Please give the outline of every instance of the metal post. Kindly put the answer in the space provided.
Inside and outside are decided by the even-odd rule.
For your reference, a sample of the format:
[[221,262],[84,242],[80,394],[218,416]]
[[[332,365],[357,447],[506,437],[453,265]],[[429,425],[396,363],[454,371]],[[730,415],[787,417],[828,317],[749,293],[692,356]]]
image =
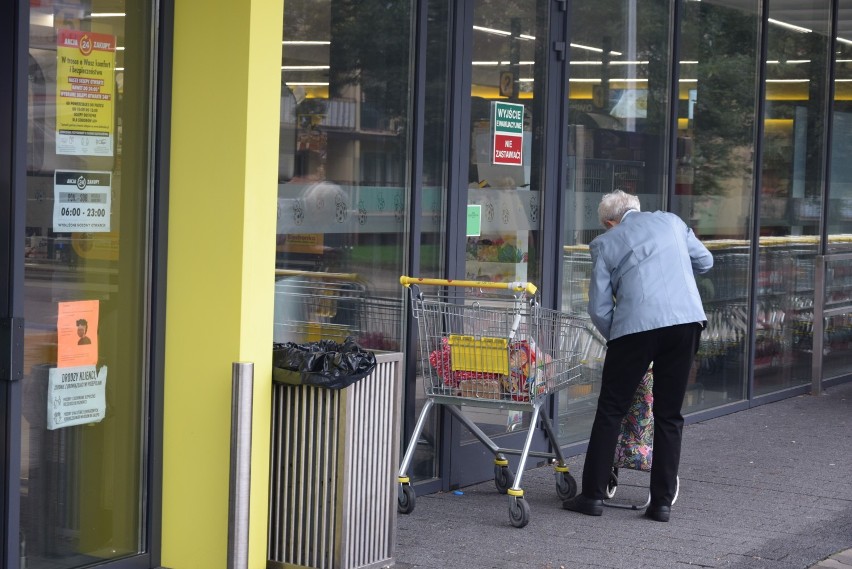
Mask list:
[[227,569],[248,569],[249,507],[251,471],[252,402],[253,392],[253,363],[234,362],[232,366],[232,391],[229,502],[229,512],[227,562]]
[[825,272],[826,260],[824,255],[817,255],[815,259],[814,308],[812,324],[812,378],[811,395],[820,395],[822,390],[822,376],[824,329],[825,289]]

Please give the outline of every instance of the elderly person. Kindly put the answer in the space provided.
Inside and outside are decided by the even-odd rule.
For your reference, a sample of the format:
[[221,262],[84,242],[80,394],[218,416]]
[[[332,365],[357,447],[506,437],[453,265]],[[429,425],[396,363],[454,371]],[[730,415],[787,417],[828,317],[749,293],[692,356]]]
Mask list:
[[644,515],[656,521],[667,522],[676,490],[683,421],[681,410],[688,377],[706,318],[693,273],[704,273],[713,267],[713,256],[678,216],[664,212],[641,212],[638,197],[618,190],[603,197],[598,209],[599,220],[607,231],[589,243],[592,265],[588,310],[593,323],[607,341],[607,352],[602,373],[602,385],[582,475],[582,493],[563,503],[563,508],[593,516],[601,516],[606,488],[611,473],[620,426],[642,377],[652,362],[654,371],[653,394],[654,442],[649,505]]

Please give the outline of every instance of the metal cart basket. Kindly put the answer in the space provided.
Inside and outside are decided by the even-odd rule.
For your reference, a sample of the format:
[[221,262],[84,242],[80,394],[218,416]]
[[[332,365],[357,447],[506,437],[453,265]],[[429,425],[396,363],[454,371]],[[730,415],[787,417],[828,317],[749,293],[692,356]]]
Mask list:
[[274,332],[273,337],[275,342],[307,343],[326,339],[342,342],[348,337],[352,337],[363,347],[376,350],[399,351],[399,339],[402,334],[401,312],[405,302],[400,298],[387,298],[372,295],[359,275],[354,273],[337,273],[276,269]]
[[[461,412],[462,405],[533,412],[529,424],[535,426],[539,417],[550,441],[557,440],[549,418],[539,410],[549,395],[565,387],[582,374],[578,346],[584,329],[581,321],[571,315],[541,307],[536,301],[534,284],[521,282],[503,283],[416,278],[403,276],[399,282],[409,289],[413,316],[417,322],[420,364],[427,400],[419,417],[399,470],[399,513],[409,513],[414,510],[415,496],[407,472],[427,415],[434,405],[442,405],[495,455],[495,484],[500,492],[509,495],[509,512],[512,525],[519,528],[528,525],[530,510],[520,485],[527,457],[533,456],[551,459],[555,466],[556,488],[559,499],[564,500],[576,495],[577,485],[570,473],[558,445],[554,441],[552,453],[530,451],[534,428],[529,428],[522,450],[500,448],[477,425]],[[517,474],[511,474],[506,454],[520,454]],[[426,294],[421,288],[435,292]]]

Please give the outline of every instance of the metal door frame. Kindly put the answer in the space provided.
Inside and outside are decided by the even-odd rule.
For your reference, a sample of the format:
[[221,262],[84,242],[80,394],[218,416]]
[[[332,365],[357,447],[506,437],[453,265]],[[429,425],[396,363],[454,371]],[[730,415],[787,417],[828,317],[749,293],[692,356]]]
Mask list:
[[23,358],[23,268],[24,208],[23,191],[15,191],[23,187],[25,174],[26,120],[27,67],[26,63],[29,4],[21,2],[5,2],[0,8],[0,77],[8,81],[12,88],[0,90],[0,193],[0,271],[7,278],[0,278],[0,335],[2,342],[0,349],[0,412],[3,416],[0,426],[0,517],[0,566],[16,569],[20,566],[19,536],[20,524],[21,388]]

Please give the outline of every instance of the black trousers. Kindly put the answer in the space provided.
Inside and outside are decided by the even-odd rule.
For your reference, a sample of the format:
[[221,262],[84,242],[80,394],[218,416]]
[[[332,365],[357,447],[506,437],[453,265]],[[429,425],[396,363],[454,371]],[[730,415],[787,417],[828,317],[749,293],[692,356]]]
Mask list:
[[635,392],[644,374],[653,361],[653,389],[654,439],[650,489],[652,506],[671,505],[676,489],[676,481],[680,457],[683,420],[681,410],[689,374],[703,327],[699,322],[661,328],[623,336],[609,342],[603,369],[601,391],[584,465],[582,480],[582,492],[587,498],[602,499],[613,467],[615,450],[622,420],[628,411]]

